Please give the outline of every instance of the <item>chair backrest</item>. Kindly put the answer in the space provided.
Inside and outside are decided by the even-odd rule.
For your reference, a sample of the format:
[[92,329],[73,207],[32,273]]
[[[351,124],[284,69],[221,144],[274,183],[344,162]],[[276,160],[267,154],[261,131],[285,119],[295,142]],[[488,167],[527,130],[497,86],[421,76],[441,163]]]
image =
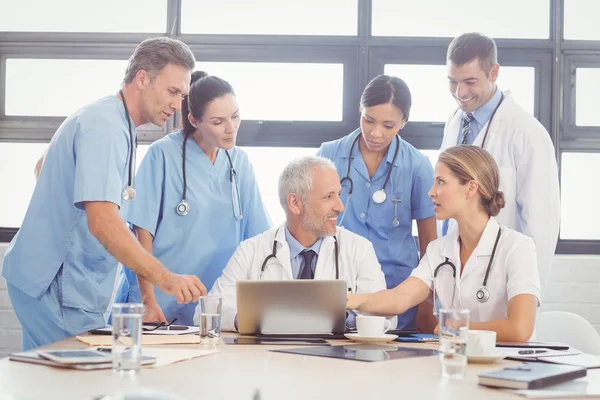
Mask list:
[[560,342],[588,354],[600,355],[600,336],[594,327],[584,318],[574,313],[561,311],[550,311],[540,313],[537,318],[536,325],[536,330],[537,340],[543,342]]

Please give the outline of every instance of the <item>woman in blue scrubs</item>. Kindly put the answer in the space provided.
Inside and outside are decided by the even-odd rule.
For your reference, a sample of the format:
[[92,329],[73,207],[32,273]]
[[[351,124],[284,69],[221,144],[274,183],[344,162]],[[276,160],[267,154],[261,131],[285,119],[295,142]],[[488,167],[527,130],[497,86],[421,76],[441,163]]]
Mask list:
[[[137,200],[132,203],[128,219],[144,248],[155,255],[170,271],[196,275],[209,291],[221,273],[240,242],[271,228],[271,222],[263,204],[252,166],[245,152],[235,146],[240,120],[239,107],[231,84],[221,79],[196,70],[192,75],[189,95],[185,97],[182,106],[183,129],[153,143],[142,162],[136,177]],[[197,303],[178,304],[175,298],[154,289],[149,282],[139,279],[139,286],[146,309],[145,321],[171,321],[176,317],[178,324],[193,325],[194,310]]]
[[[325,143],[320,148],[317,154],[333,160],[342,179],[342,198],[346,209],[338,221],[340,225],[372,241],[386,279],[387,288],[393,288],[410,276],[430,242],[437,238],[435,216],[432,203],[428,196],[428,191],[433,184],[433,169],[428,158],[411,145],[400,138],[399,133],[408,121],[411,104],[411,94],[404,81],[396,77],[379,75],[369,83],[362,94],[360,107],[361,113],[360,128],[341,139]],[[416,308],[412,308],[398,317],[398,328],[411,328],[415,326]],[[413,238],[412,231],[413,220],[417,220],[419,251]]]

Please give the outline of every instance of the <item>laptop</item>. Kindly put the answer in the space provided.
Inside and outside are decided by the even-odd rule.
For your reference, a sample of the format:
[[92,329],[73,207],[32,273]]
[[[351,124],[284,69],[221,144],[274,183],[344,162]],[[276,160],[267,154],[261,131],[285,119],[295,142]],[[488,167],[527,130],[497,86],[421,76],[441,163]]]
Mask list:
[[238,330],[240,334],[249,335],[320,335],[343,334],[345,331],[347,282],[343,280],[310,280],[264,281],[237,281],[237,312]]

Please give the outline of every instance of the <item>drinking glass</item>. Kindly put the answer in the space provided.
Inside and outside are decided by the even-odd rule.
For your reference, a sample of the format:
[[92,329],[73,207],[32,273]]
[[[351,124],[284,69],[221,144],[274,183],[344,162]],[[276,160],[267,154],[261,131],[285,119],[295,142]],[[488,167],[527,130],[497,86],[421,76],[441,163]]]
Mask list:
[[467,362],[466,350],[468,337],[469,323],[469,310],[463,309],[443,309],[439,310],[439,318],[440,358],[442,370],[442,376],[451,379],[460,379],[464,378]]

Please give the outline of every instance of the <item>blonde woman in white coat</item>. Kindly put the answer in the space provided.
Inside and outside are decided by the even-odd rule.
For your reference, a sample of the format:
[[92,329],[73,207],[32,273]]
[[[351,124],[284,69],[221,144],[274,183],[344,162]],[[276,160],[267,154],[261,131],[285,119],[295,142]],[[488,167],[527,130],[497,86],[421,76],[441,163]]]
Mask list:
[[499,176],[497,165],[487,151],[473,145],[461,145],[443,151],[435,168],[435,181],[430,193],[438,219],[454,218],[458,227],[445,236],[430,243],[419,265],[408,279],[395,288],[372,294],[348,295],[347,309],[380,314],[398,314],[428,299],[433,302],[434,311],[443,308],[465,308],[470,310],[470,329],[495,330],[498,341],[526,341],[531,337],[535,324],[536,310],[540,303],[540,284],[537,266],[535,246],[531,238],[500,224],[494,217],[504,206],[503,194],[498,190]]

